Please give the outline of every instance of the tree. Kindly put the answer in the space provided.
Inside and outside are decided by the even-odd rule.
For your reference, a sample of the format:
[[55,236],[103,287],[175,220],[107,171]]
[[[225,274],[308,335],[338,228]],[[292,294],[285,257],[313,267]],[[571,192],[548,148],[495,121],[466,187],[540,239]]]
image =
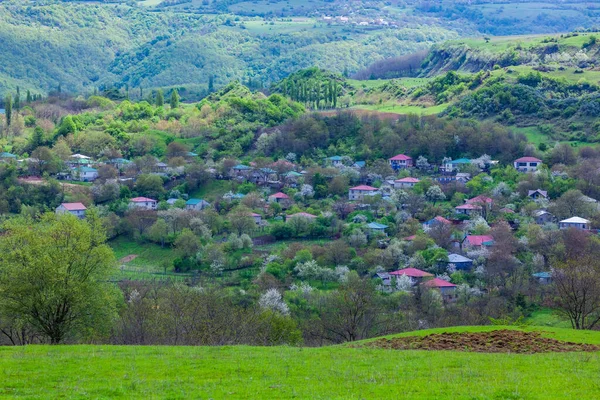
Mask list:
[[147,196],[153,198],[160,197],[164,193],[163,182],[162,178],[157,175],[147,174],[143,174],[138,176],[135,186],[136,191],[142,195]]
[[12,98],[9,94],[5,99],[5,103],[4,105],[5,111],[6,125],[10,127],[12,120]]
[[164,97],[163,93],[161,89],[159,89],[156,94],[156,98],[155,103],[157,107],[162,107],[164,104]]
[[164,247],[165,242],[168,235],[168,226],[164,219],[160,218],[149,228],[148,237],[153,241],[161,244],[161,247]]
[[31,150],[34,150],[40,146],[43,145],[44,141],[44,133],[43,129],[38,126],[36,126],[30,140],[30,146],[29,146]]
[[208,87],[208,92],[210,93],[214,92],[214,76],[212,75],[209,76]]
[[426,197],[429,201],[433,202],[433,205],[435,205],[437,201],[442,201],[446,199],[446,197],[442,190],[439,186],[435,185],[434,185],[430,187],[429,188],[426,193]]
[[105,243],[105,234],[100,220],[95,212],[90,209],[84,221],[69,214],[58,216],[46,213],[38,223],[21,217],[4,223],[5,234],[0,239],[0,293],[0,309],[6,314],[17,316],[32,326],[34,330],[45,337],[53,345],[81,335],[99,333],[103,323],[111,320],[115,311],[115,299],[107,279],[114,264],[114,253]]
[[177,238],[174,243],[175,247],[182,257],[187,258],[192,257],[196,255],[200,248],[200,243],[198,238],[190,229],[186,228],[181,233]]
[[568,317],[574,329],[592,329],[600,320],[600,260],[596,257],[587,254],[586,256],[568,260],[557,264],[553,271],[552,277],[555,284],[557,295],[556,305],[561,312]]
[[229,214],[229,218],[232,232],[236,233],[237,235],[241,235],[245,233],[251,233],[255,228],[256,224],[254,219],[250,210],[243,206],[239,206]]
[[177,89],[173,89],[171,95],[170,102],[170,106],[173,110],[174,109],[179,107],[180,97],[178,93]]

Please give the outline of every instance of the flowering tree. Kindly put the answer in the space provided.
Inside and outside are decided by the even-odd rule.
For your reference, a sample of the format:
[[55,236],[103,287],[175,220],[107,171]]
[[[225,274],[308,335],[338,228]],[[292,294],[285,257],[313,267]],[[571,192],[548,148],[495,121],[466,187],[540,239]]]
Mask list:
[[261,295],[259,299],[259,306],[263,309],[281,313],[283,315],[289,315],[289,308],[283,300],[281,293],[275,288],[271,288]]

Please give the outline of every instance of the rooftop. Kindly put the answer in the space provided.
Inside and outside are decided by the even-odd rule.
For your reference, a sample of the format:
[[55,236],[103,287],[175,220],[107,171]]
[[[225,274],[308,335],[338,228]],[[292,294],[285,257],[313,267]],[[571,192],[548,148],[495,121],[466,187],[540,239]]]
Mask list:
[[429,273],[415,268],[411,267],[407,268],[391,272],[390,271],[390,275],[394,275],[398,276],[401,275],[405,275],[410,277],[419,278],[428,277],[432,277],[433,275]]
[[60,205],[66,209],[66,210],[71,211],[79,211],[88,209],[86,207],[86,206],[79,202],[77,203],[63,203]]

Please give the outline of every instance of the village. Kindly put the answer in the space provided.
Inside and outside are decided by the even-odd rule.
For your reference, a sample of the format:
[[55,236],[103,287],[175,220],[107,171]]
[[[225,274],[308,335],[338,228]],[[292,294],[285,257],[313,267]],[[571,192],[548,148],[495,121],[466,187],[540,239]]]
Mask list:
[[[95,160],[83,154],[70,155],[53,177],[67,184],[92,185],[92,193],[107,191],[106,187],[115,187],[113,196],[106,199],[75,198],[61,203],[55,210],[56,214],[69,213],[83,219],[90,207],[106,208],[107,203],[121,202],[119,207],[110,206],[120,218],[136,215],[147,222],[140,227],[138,237],[148,237],[153,224],[171,208],[184,212],[188,221],[201,220],[213,233],[214,238],[227,231],[234,232],[233,236],[249,235],[255,244],[280,240],[298,241],[315,238],[346,242],[345,250],[363,256],[361,263],[380,262],[364,267],[382,291],[411,290],[421,287],[438,290],[445,301],[455,301],[458,284],[475,281],[464,276],[474,276],[483,269],[490,252],[496,246],[495,229],[508,229],[511,235],[531,224],[547,230],[577,230],[593,236],[597,231],[591,219],[599,213],[598,201],[577,192],[571,210],[582,210],[583,215],[567,213],[556,205],[548,190],[533,186],[540,176],[559,176],[556,172],[549,171],[539,158],[528,156],[515,159],[512,165],[504,166],[484,155],[476,159],[444,159],[440,165],[430,165],[424,157],[413,158],[402,153],[385,160],[362,161],[336,155],[325,157],[320,164],[300,165],[290,156],[285,159],[269,163],[263,159],[244,163],[230,159],[202,169],[206,186],[237,187],[242,191],[211,192],[210,199],[194,197],[177,190],[165,190],[186,179],[186,166],[199,164],[198,155],[180,148],[163,161],[150,156],[135,160],[116,158]],[[18,167],[20,182],[31,182],[42,178],[32,175],[44,168],[44,162],[37,159],[19,159],[15,154],[0,153],[0,160]],[[551,283],[552,274],[546,263],[541,261],[529,274],[540,285]],[[229,229],[214,228],[205,216],[209,212],[222,216],[229,224]],[[520,193],[510,191],[505,183],[492,178],[502,175],[521,181]],[[404,255],[382,261],[395,248]],[[183,230],[172,228],[171,241]],[[368,257],[368,247],[377,252],[376,256]],[[253,226],[241,223],[239,219],[251,220]],[[356,261],[342,255],[342,263]],[[140,184],[155,176],[153,184]],[[331,267],[342,266],[336,260]],[[211,266],[216,260],[206,260]]]

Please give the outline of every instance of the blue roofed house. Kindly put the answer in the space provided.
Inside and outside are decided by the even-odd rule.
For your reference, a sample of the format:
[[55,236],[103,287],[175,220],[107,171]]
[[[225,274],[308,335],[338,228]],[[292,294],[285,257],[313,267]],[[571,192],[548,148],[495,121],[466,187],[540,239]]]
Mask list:
[[366,226],[372,234],[380,234],[387,235],[384,230],[388,228],[388,226],[386,225],[375,222],[372,222],[366,225]]
[[98,178],[98,171],[94,168],[84,166],[80,166],[72,169],[71,175],[73,180],[77,181],[88,182],[92,182]]
[[210,206],[210,204],[206,201],[202,199],[198,199],[192,198],[187,201],[186,204],[185,208],[188,210],[193,210],[200,211]]
[[0,162],[5,162],[16,161],[17,157],[16,155],[6,152],[1,152],[0,155]]
[[452,253],[454,254],[448,254],[448,264],[452,264],[455,266],[457,270],[469,270],[472,268],[473,264],[473,260],[470,259],[461,255]]
[[343,166],[342,157],[340,156],[334,156],[330,157],[327,157],[326,160],[327,164],[337,167]]
[[552,273],[550,272],[538,272],[540,273],[535,273],[531,275],[538,280],[540,284],[550,284],[552,281]]

